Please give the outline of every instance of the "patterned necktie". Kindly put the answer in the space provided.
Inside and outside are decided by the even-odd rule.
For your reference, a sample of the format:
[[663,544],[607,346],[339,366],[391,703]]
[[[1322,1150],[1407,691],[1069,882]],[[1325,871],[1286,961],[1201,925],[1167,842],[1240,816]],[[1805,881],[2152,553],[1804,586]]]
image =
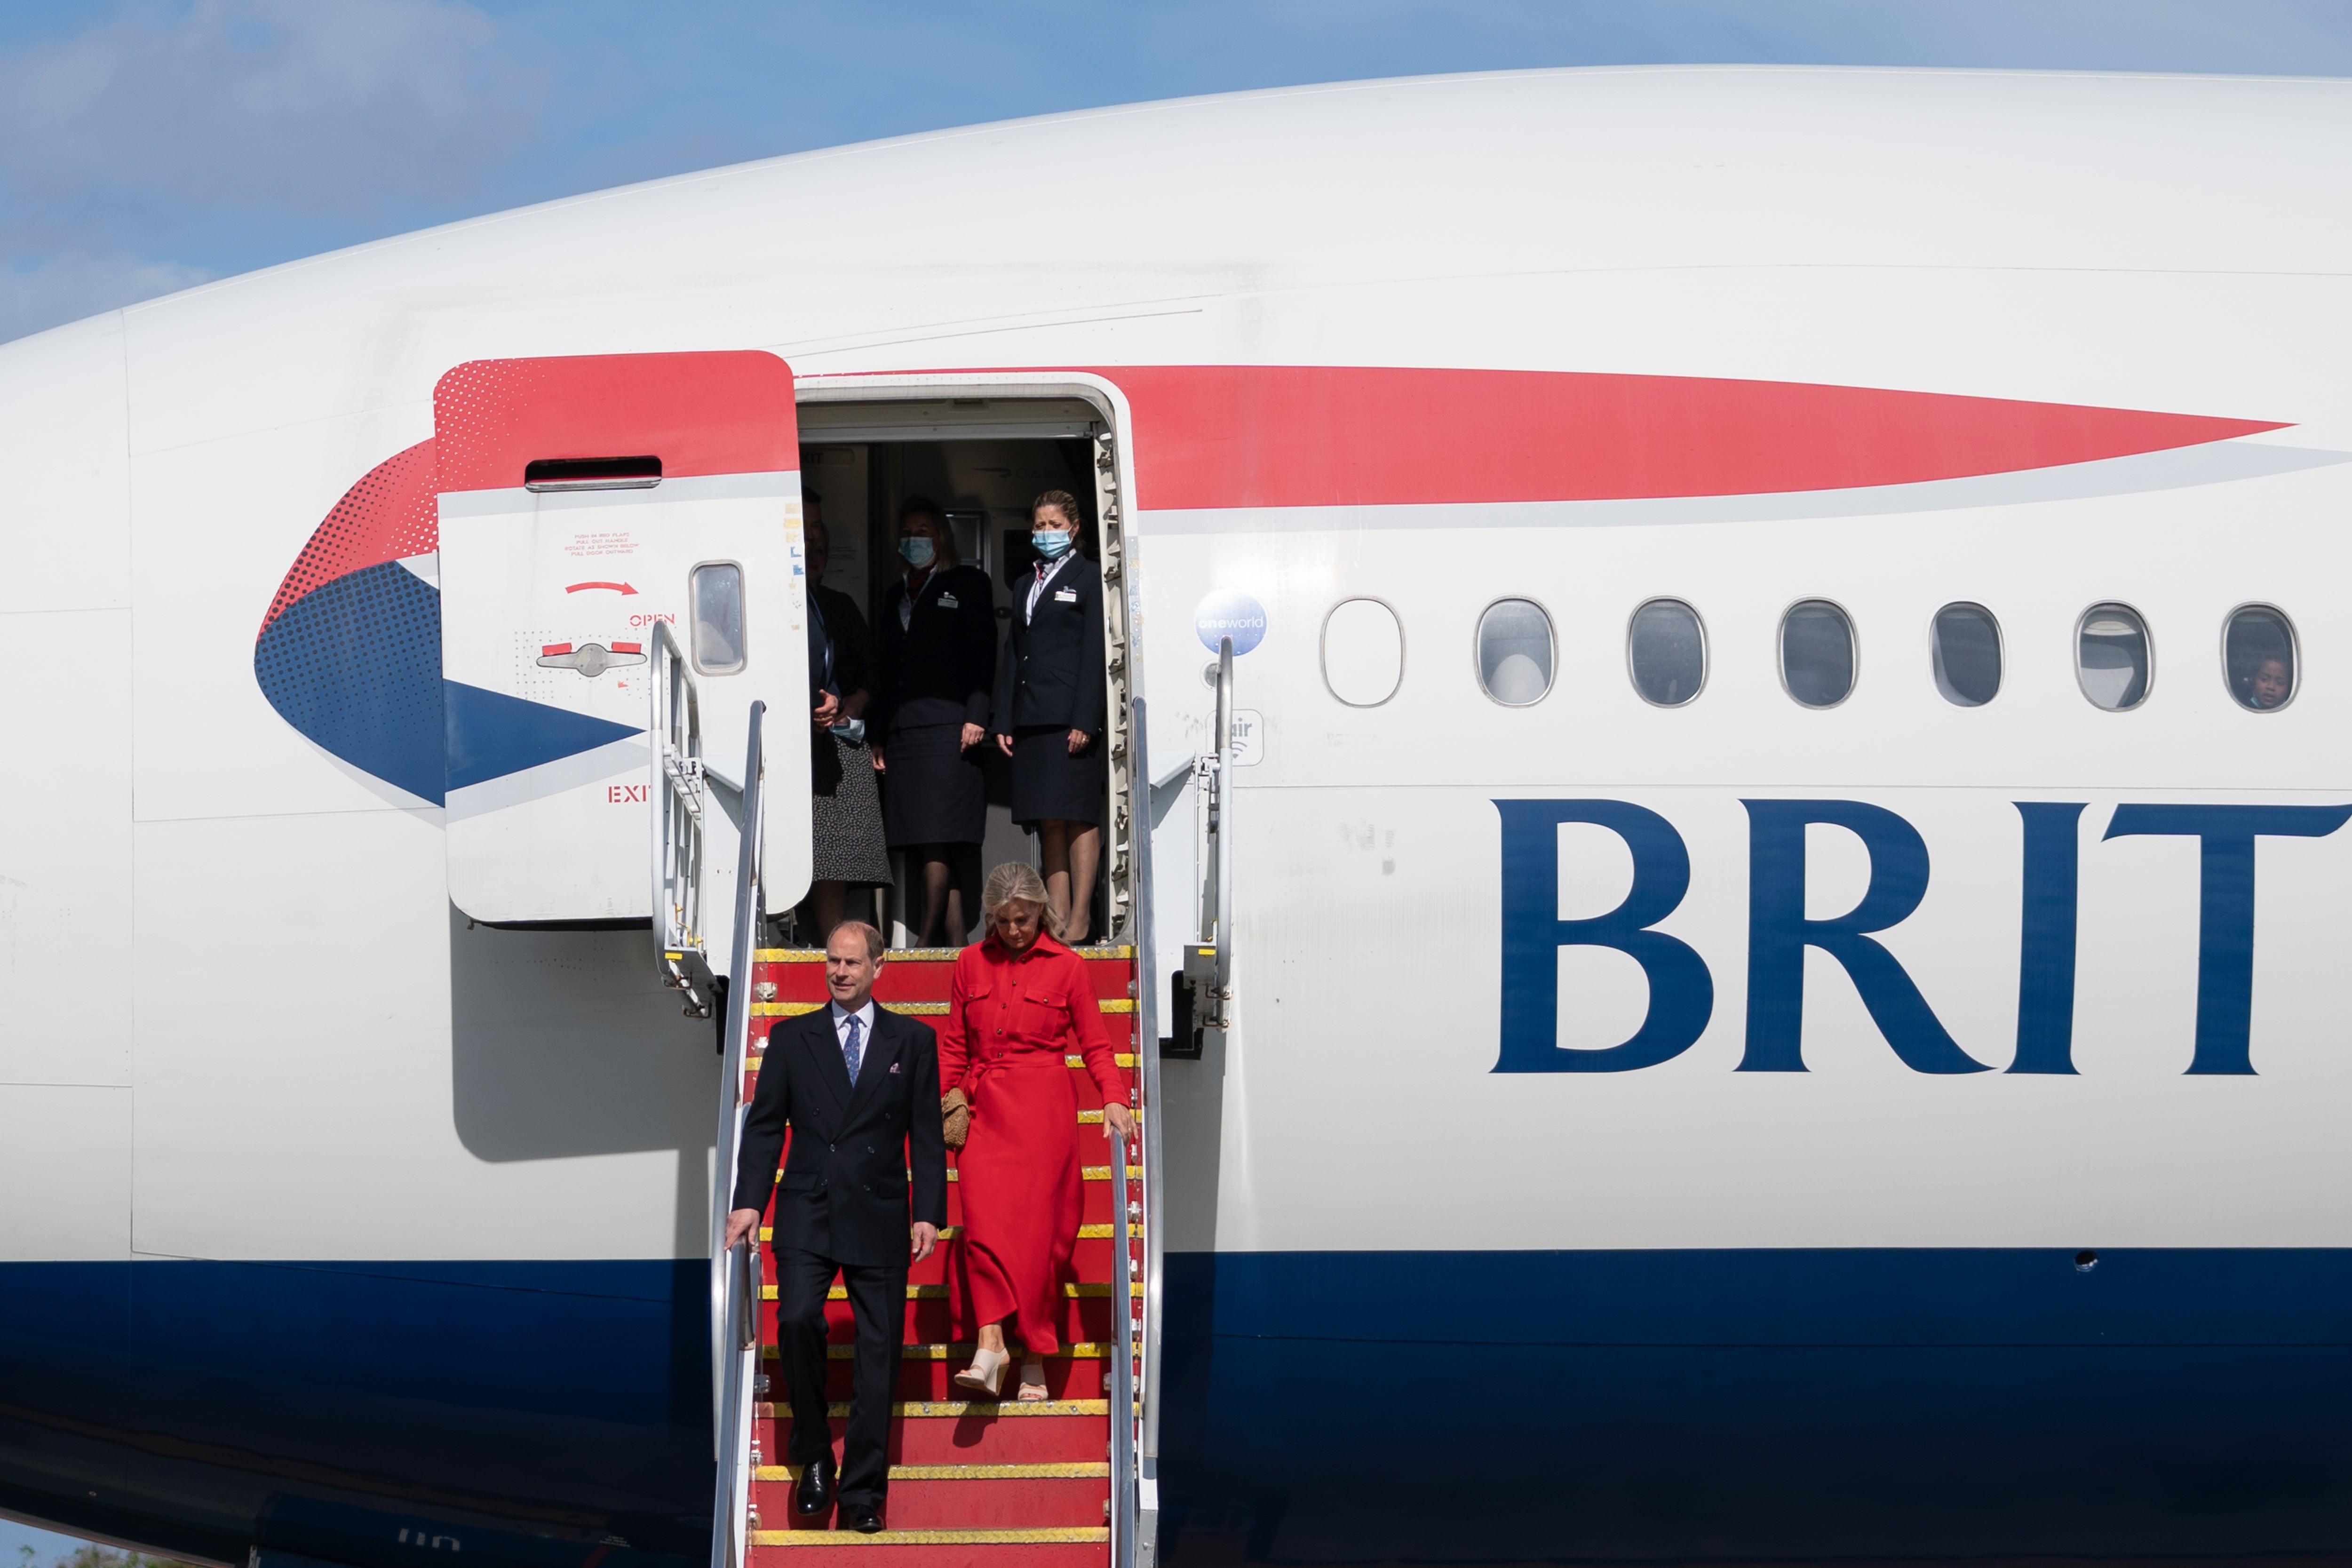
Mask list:
[[858,1074],[862,1055],[860,1044],[861,1018],[853,1013],[846,1018],[847,1031],[843,1048],[845,1066],[849,1079],[854,1088]]

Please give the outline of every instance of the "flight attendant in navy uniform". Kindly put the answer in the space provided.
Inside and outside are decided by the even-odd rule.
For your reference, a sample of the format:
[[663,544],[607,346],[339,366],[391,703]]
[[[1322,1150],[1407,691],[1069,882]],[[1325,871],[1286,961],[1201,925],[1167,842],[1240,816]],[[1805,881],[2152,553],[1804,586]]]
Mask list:
[[917,495],[901,506],[898,549],[907,565],[903,579],[888,587],[879,618],[884,697],[876,717],[876,766],[883,770],[883,819],[889,848],[903,851],[922,868],[923,909],[914,946],[962,945],[979,911],[981,848],[986,822],[986,782],[981,761],[994,686],[996,639],[992,585],[986,573],[959,563],[953,533],[933,502]]
[[1107,717],[1102,584],[1099,567],[1076,549],[1080,509],[1070,492],[1055,490],[1040,495],[1034,506],[1032,540],[1039,557],[1028,582],[1014,585],[1011,634],[999,668],[994,719],[997,744],[1012,761],[1012,816],[1038,834],[1053,932],[1073,947],[1087,940],[1107,791],[1104,732]]

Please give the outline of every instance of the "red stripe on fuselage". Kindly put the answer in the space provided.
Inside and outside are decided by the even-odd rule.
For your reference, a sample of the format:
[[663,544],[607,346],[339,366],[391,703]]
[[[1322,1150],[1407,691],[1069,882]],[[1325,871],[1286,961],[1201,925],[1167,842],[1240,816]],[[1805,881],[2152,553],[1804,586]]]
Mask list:
[[1129,400],[1138,505],[1158,510],[1589,500],[1774,493],[1914,483],[2053,467],[2190,446],[2283,427],[2276,422],[1824,384],[1601,374],[1394,368],[1212,366],[1098,368]]

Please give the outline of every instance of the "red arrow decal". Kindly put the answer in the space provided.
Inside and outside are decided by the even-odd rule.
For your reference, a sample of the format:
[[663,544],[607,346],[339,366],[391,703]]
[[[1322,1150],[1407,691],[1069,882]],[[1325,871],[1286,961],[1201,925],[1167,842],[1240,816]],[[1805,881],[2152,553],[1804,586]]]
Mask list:
[[593,581],[568,585],[564,590],[568,595],[587,590],[600,589],[614,591],[625,595],[635,595],[638,593],[630,584],[604,581]]

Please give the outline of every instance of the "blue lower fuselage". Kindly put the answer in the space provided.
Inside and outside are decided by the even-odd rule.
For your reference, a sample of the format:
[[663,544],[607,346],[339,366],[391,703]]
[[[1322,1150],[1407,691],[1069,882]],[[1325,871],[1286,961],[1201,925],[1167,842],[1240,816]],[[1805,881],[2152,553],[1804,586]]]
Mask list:
[[[2015,1249],[2009,1248],[1179,1254],[1168,1259],[1161,1420],[1162,1544],[1180,1565],[1190,1540],[1289,1562],[2076,1555],[2143,1557],[2341,1552],[2352,1537],[2352,1250],[2315,1249]],[[436,1551],[547,1568],[706,1559],[711,1486],[707,1265],[691,1261],[415,1264],[169,1262],[0,1265],[0,1507],[68,1526],[220,1560],[253,1545],[373,1568],[417,1563]]]

